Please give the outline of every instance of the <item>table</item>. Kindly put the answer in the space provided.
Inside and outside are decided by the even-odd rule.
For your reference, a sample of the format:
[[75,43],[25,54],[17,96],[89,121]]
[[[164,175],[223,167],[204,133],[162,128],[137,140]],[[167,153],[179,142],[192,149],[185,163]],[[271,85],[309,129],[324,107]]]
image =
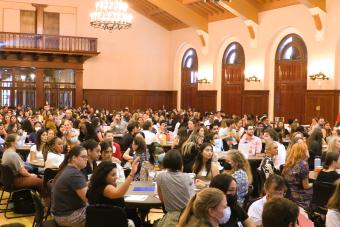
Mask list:
[[309,171],[309,180],[314,181],[315,181],[318,175],[318,173],[314,171]]
[[23,160],[26,161],[27,158],[31,148],[34,144],[23,144],[25,145],[17,146],[16,147],[16,152],[20,154],[21,155]]
[[45,165],[45,164],[44,160],[38,159],[40,160],[36,159],[38,160],[29,161],[28,163],[35,167],[44,167]]
[[129,208],[160,208],[162,207],[162,203],[158,197],[155,196],[157,195],[154,190],[153,192],[145,191],[133,191],[135,187],[151,187],[151,186],[155,187],[155,183],[151,182],[147,182],[135,181],[133,182],[132,182],[125,196],[125,199],[127,196],[138,195],[145,195],[148,197],[143,201],[125,201],[126,206]]

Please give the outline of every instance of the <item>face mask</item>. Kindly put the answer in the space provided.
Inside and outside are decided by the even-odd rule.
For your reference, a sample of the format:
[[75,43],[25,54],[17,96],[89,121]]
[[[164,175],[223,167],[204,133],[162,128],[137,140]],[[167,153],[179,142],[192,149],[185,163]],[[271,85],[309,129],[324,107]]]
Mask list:
[[72,137],[71,136],[70,141],[73,145],[74,144],[78,142],[78,137],[76,136]]
[[223,218],[219,220],[219,224],[224,224],[228,222],[230,218],[231,214],[231,210],[229,206],[228,207],[224,209],[223,214],[224,212],[223,217]]
[[237,194],[233,195],[229,194],[227,194],[227,202],[228,206],[232,206],[237,204]]
[[230,163],[226,162],[224,162],[223,165],[224,170],[232,170],[232,167]]
[[220,143],[220,139],[214,139],[214,145],[218,147],[219,147]]
[[36,132],[40,130],[42,128],[40,127],[35,127],[35,130]]

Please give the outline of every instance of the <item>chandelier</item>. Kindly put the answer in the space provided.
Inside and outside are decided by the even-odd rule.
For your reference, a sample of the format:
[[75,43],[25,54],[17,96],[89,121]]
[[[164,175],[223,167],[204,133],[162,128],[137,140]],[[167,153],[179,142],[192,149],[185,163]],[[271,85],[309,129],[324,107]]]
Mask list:
[[90,25],[95,28],[99,28],[110,31],[115,30],[127,29],[131,27],[131,22],[133,18],[132,14],[127,12],[128,7],[127,3],[126,3],[121,0],[96,0],[96,10],[90,13]]

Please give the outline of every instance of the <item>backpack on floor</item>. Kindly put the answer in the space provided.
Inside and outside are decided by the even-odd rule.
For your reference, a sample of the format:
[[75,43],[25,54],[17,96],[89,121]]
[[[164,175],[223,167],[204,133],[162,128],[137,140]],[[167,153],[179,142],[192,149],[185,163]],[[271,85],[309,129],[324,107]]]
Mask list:
[[12,196],[12,201],[14,206],[13,209],[14,213],[23,214],[30,214],[35,212],[34,202],[30,192],[29,190],[24,190],[22,191],[14,192]]

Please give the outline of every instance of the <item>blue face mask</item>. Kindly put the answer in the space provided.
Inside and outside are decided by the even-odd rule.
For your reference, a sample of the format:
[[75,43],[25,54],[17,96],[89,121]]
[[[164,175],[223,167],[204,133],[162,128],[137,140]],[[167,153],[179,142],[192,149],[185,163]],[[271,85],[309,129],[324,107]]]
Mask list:
[[231,214],[231,210],[229,206],[228,207],[224,209],[224,211],[223,218],[219,220],[219,224],[224,224],[228,222],[230,218]]
[[78,142],[78,136],[73,136],[75,137],[71,137],[70,140],[71,143],[74,144]]

